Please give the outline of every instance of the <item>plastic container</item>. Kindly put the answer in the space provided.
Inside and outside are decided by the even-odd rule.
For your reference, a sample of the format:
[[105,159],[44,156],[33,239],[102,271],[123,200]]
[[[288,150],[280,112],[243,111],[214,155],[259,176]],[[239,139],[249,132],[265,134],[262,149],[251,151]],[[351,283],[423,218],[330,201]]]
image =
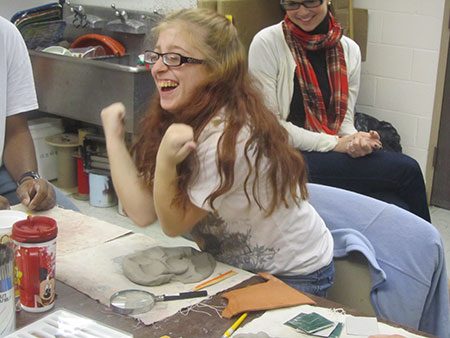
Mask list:
[[0,337],[3,337],[8,334],[13,332],[15,329],[15,325],[16,313],[14,292],[13,277],[13,270],[14,256],[12,248],[9,246],[4,244],[0,244],[0,312],[1,316],[0,325]]
[[79,156],[75,156],[77,165],[77,193],[73,195],[73,197],[79,200],[89,200],[89,177],[87,172],[85,171],[83,158]]
[[57,225],[55,220],[51,218],[43,216],[29,216],[26,220],[18,221],[13,225],[12,234],[12,238],[14,246],[16,267],[18,276],[17,284],[20,294],[20,301],[22,309],[31,312],[41,312],[49,310],[54,306],[55,296],[55,274]]
[[69,56],[73,56],[71,51],[61,46],[51,46],[42,50],[42,52],[45,52],[60,55]]
[[[0,210],[0,245],[4,244],[13,249],[13,244],[11,238],[13,224],[18,221],[27,219],[27,215],[25,212],[13,210]],[[17,287],[17,279],[15,274],[12,280],[14,285],[13,289],[15,309],[20,310],[20,293]],[[0,337],[2,337],[2,329],[0,329]],[[5,285],[3,285],[3,290],[5,290]],[[1,300],[0,302],[0,309],[1,307]],[[3,295],[2,297],[7,297]]]
[[38,166],[38,171],[41,176],[42,177],[48,180],[53,180],[57,178],[58,174],[57,153],[57,149],[49,145],[45,141],[46,137],[62,133],[64,130],[61,119],[44,117],[46,118],[40,118],[29,120],[28,123],[32,138],[33,138]]
[[74,48],[70,49],[70,51],[74,57],[85,58],[94,58],[101,57],[106,55],[106,52],[103,46],[98,45],[96,46],[91,46],[78,48]]
[[5,244],[9,243],[13,225],[16,222],[20,220],[24,220],[27,218],[27,214],[23,212],[19,211],[11,210],[0,210],[0,244]]
[[91,206],[98,207],[111,207],[117,205],[117,196],[116,196],[111,177],[106,174],[104,174],[89,172],[89,202]]

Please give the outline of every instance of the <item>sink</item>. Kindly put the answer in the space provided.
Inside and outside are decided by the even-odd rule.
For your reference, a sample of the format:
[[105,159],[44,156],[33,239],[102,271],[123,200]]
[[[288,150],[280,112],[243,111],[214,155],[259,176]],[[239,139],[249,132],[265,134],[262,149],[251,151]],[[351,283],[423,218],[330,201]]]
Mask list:
[[126,55],[122,57],[107,57],[95,59],[85,59],[52,54],[39,51],[29,50],[34,76],[40,111],[57,115],[101,126],[100,112],[104,107],[114,102],[122,102],[128,111],[125,120],[126,132],[133,133],[137,130],[141,116],[145,112],[148,101],[156,89],[149,70],[142,66],[137,65],[137,55]]
[[146,70],[146,68],[140,65],[138,65],[138,55],[134,54],[124,54],[126,55],[120,57],[116,56],[102,56],[91,59],[89,59],[94,61],[101,62],[107,62],[107,63],[137,68],[141,70]]

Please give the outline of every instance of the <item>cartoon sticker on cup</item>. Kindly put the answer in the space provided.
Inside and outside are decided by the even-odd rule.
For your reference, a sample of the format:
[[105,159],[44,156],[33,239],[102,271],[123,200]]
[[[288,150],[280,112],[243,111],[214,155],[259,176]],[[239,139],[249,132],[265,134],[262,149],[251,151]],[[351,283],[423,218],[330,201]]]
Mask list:
[[39,294],[35,296],[35,304],[38,304],[38,306],[45,307],[53,303],[55,296],[55,278],[50,276],[46,268],[40,268],[40,279]]
[[57,226],[55,220],[51,218],[42,216],[29,216],[26,220],[16,222],[13,226],[12,233],[12,237],[15,249],[16,269],[17,285],[20,291],[20,300],[21,306],[24,310],[32,312],[40,312],[48,310],[54,306],[55,294],[55,278],[56,246]]

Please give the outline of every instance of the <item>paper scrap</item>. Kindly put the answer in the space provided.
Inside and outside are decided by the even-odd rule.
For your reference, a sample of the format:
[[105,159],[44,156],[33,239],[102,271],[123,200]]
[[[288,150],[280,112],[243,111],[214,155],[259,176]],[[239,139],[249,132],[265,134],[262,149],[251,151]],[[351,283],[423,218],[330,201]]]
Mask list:
[[351,335],[366,336],[375,335],[379,333],[377,319],[374,317],[349,316],[348,316],[346,318],[346,326],[345,324],[347,334]]

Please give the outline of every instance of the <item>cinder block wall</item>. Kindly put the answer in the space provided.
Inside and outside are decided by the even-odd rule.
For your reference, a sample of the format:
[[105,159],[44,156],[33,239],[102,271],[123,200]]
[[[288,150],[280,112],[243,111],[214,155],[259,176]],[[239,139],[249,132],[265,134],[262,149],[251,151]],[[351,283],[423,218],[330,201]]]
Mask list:
[[427,159],[436,86],[441,36],[443,22],[444,0],[413,1],[409,0],[354,0],[354,7],[369,9],[369,19],[367,60],[362,64],[362,75],[360,92],[357,103],[357,111],[366,113],[383,120],[393,123],[401,135],[404,152],[414,158],[419,162],[424,173]]

